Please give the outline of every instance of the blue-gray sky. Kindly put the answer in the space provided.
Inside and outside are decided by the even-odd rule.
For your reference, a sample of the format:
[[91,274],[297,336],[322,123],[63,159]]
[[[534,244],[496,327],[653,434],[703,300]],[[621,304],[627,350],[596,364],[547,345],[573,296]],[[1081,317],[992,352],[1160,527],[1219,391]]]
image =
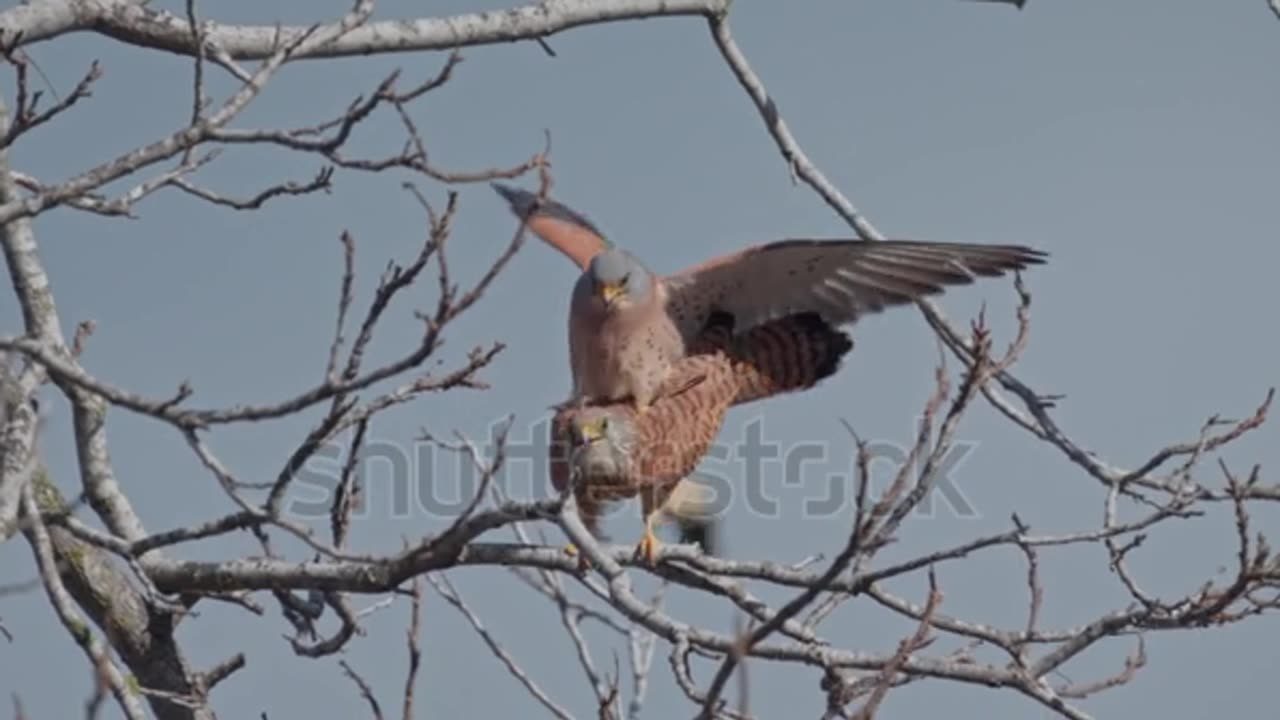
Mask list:
[[[1084,447],[1129,467],[1170,441],[1192,439],[1207,415],[1245,416],[1276,380],[1280,357],[1273,316],[1280,114],[1280,23],[1262,2],[1033,0],[1024,11],[980,2],[736,3],[730,21],[738,40],[809,155],[886,235],[919,239],[1033,244],[1053,257],[1025,277],[1034,296],[1032,340],[1017,373],[1045,393],[1065,393],[1056,417]],[[807,187],[794,185],[759,118],[714,48],[705,22],[687,17],[577,29],[551,38],[555,59],[531,43],[470,49],[452,82],[413,107],[436,164],[458,170],[513,164],[537,151],[550,129],[556,194],[663,273],[757,242],[792,236],[849,236],[848,228]],[[358,238],[358,308],[389,259],[408,260],[425,232],[422,213],[395,176],[341,172],[331,194],[276,202],[256,214],[214,208],[169,191],[144,202],[138,220],[106,220],[61,209],[39,217],[35,227],[66,329],[85,318],[98,323],[83,362],[94,376],[157,397],[190,378],[201,406],[285,397],[320,379],[331,331],[344,227]],[[816,391],[733,411],[721,437],[731,443],[758,416],[774,443],[823,442],[832,456],[793,478],[766,464],[760,484],[780,510],[767,518],[736,501],[727,514],[727,555],[791,561],[840,547],[848,516],[804,517],[803,502],[826,492],[827,474],[848,471],[850,446],[841,417],[865,437],[905,447],[930,389],[937,344],[918,312],[905,308],[859,323],[846,367]],[[383,416],[371,433],[403,448],[425,427],[440,435],[455,428],[478,437],[509,412],[516,416],[515,440],[569,389],[564,318],[574,271],[562,257],[531,241],[481,304],[451,328],[442,357],[455,364],[472,345],[500,339],[509,346],[486,374],[494,389],[431,397]],[[96,57],[107,73],[81,108],[27,137],[13,153],[17,168],[52,182],[174,129],[189,114],[191,61],[81,33],[31,48],[35,60],[63,94]],[[948,546],[1007,526],[1011,511],[1046,533],[1097,525],[1104,497],[1096,482],[982,405],[959,429],[970,450],[951,477],[977,513],[963,518],[945,505],[908,523],[891,557]],[[1274,617],[1226,629],[1150,635],[1147,666],[1130,685],[1082,704],[1098,717],[1204,717],[1227,708],[1251,717],[1274,704],[1268,684],[1280,662]],[[362,702],[333,659],[294,659],[274,608],[263,618],[209,605],[179,633],[192,660],[203,668],[243,650],[249,666],[214,693],[222,717],[362,717]],[[538,716],[540,712],[450,607],[427,595],[418,717]],[[151,531],[208,518],[226,502],[173,430],[123,411],[111,412],[109,436],[117,475]],[[592,699],[552,608],[504,572],[489,567],[449,573],[490,627],[554,698],[581,716],[593,715]],[[84,661],[37,592],[0,602],[0,617],[17,639],[0,646],[0,691],[19,692],[33,719],[75,715],[90,687]],[[397,66],[407,81],[436,72],[443,53],[309,62],[286,68],[235,125],[296,127],[335,114]],[[1235,559],[1231,519],[1223,512],[1156,530],[1133,564],[1153,593],[1186,593]],[[1027,593],[1019,554],[1007,551],[938,570],[948,613],[1015,627],[1023,623]],[[1073,625],[1126,602],[1102,550],[1045,555],[1046,623]],[[486,184],[463,186],[451,254],[457,279],[473,281],[510,238],[514,220]],[[212,447],[246,480],[272,478],[316,415],[216,432]],[[376,613],[344,654],[389,705],[403,685],[405,604]],[[960,701],[991,718],[1047,717],[1047,711],[1012,693],[930,681],[891,694],[887,714],[913,717]],[[248,193],[287,176],[308,177],[320,164],[314,157],[234,148],[197,178],[220,190]],[[817,716],[821,702],[816,671],[750,662],[753,708],[761,717]],[[392,514],[385,469],[370,467],[371,507],[352,534],[358,550],[390,550],[443,522],[420,512]],[[825,626],[835,644],[887,652],[909,628],[860,602]],[[342,12],[347,2],[247,2],[206,3],[205,11],[223,22],[308,22]],[[1000,344],[1010,338],[1013,291],[1009,281],[987,281],[942,299],[949,316],[962,322],[986,302]],[[374,352],[385,359],[415,341],[411,306],[435,302],[430,281],[392,309]],[[66,405],[53,404],[43,448],[62,487],[76,487]],[[1095,647],[1067,668],[1077,682],[1115,672],[1133,646],[1129,638]],[[688,707],[670,679],[663,645],[655,662],[648,716],[679,716]],[[1233,468],[1280,462],[1273,426],[1228,451]],[[380,2],[382,17],[500,8],[501,2]],[[393,152],[402,137],[390,112],[363,128],[352,150]],[[670,611],[727,631],[725,606],[674,594]],[[35,572],[25,541],[0,546],[0,577],[18,581]],[[256,551],[245,537],[178,551],[212,560]],[[16,305],[0,299],[0,334],[20,332]],[[624,542],[640,530],[633,510],[606,528]],[[595,632],[598,665],[612,667],[605,636]],[[1274,510],[1258,510],[1259,529],[1280,530]],[[531,483],[527,465],[508,478],[517,494]],[[737,478],[740,465],[708,463],[708,470]],[[921,582],[894,586],[921,602]],[[1218,482],[1212,462],[1197,477]],[[790,594],[761,591],[775,605]]]

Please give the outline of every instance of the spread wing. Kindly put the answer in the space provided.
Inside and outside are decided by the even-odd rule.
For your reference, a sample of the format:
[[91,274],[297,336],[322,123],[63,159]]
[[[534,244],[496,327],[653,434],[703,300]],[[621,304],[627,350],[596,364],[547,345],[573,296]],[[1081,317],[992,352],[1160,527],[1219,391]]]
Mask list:
[[814,312],[836,325],[851,323],[860,317],[942,292],[947,286],[971,284],[977,277],[992,277],[1046,261],[1047,254],[1024,246],[925,242],[902,240],[877,241],[794,239],[760,245],[711,260],[664,278],[669,298],[668,304],[687,338],[697,337],[710,312],[718,310],[731,314],[741,330],[749,328],[771,319],[800,312]]
[[609,246],[602,233],[587,217],[558,202],[547,198],[539,204],[537,194],[515,187],[494,182],[490,185],[506,200],[511,210],[518,218],[527,219],[527,227],[537,236],[570,259],[580,269],[586,269],[592,257]]

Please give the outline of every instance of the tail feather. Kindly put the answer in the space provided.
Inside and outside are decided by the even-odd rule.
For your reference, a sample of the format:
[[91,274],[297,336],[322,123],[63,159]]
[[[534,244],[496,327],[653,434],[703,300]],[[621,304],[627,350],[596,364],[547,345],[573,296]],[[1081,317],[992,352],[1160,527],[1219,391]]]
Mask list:
[[491,186],[507,203],[512,213],[523,220],[531,231],[549,245],[563,254],[581,269],[586,269],[592,257],[609,246],[604,233],[584,215],[557,201],[548,198],[538,203],[538,195],[523,189],[492,181]]
[[714,508],[715,492],[701,481],[697,480],[697,472],[678,482],[662,508],[664,517],[677,528],[680,544],[698,544],[707,555],[717,555],[720,550],[719,536],[721,519]]
[[711,556],[720,555],[719,530],[719,522],[713,518],[679,518],[677,522],[680,544],[694,544],[700,546],[704,554]]

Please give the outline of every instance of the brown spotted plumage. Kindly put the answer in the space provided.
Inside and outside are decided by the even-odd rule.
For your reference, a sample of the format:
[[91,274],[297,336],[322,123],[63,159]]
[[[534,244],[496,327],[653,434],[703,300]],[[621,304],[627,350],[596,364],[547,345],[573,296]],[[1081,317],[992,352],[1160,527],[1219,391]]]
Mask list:
[[728,314],[714,314],[696,341],[697,353],[678,359],[664,381],[660,396],[644,414],[627,402],[587,406],[567,402],[552,419],[550,473],[554,487],[561,491],[575,478],[574,490],[584,522],[594,535],[599,533],[599,518],[608,504],[640,495],[646,528],[637,551],[652,562],[658,547],[652,525],[667,515],[679,520],[697,516],[707,497],[693,483],[682,483],[707,453],[718,434],[729,406],[808,388],[834,373],[853,341],[812,313],[774,320],[737,335]]

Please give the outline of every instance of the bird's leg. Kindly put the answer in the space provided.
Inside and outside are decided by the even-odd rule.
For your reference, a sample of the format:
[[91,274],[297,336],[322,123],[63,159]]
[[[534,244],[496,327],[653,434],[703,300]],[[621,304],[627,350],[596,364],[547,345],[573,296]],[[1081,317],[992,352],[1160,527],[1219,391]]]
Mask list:
[[630,401],[631,406],[637,418],[643,417],[651,408],[655,398],[655,392],[656,388],[644,387],[636,387],[631,394]]
[[659,510],[662,504],[658,495],[662,492],[656,488],[649,488],[641,492],[642,510],[644,522],[644,531],[642,537],[635,550],[635,557],[644,559],[649,566],[655,565],[661,545],[655,533],[654,526],[661,514]]
[[644,533],[636,548],[635,554],[637,558],[643,558],[649,566],[655,565],[661,545],[654,531],[654,524],[658,513],[649,513],[644,520]]
[[663,376],[642,376],[634,379],[632,383],[631,392],[632,406],[638,418],[650,410],[654,402],[661,396]]
[[646,398],[642,399],[640,395],[633,396],[632,406],[637,417],[643,417],[652,406],[652,398]]

